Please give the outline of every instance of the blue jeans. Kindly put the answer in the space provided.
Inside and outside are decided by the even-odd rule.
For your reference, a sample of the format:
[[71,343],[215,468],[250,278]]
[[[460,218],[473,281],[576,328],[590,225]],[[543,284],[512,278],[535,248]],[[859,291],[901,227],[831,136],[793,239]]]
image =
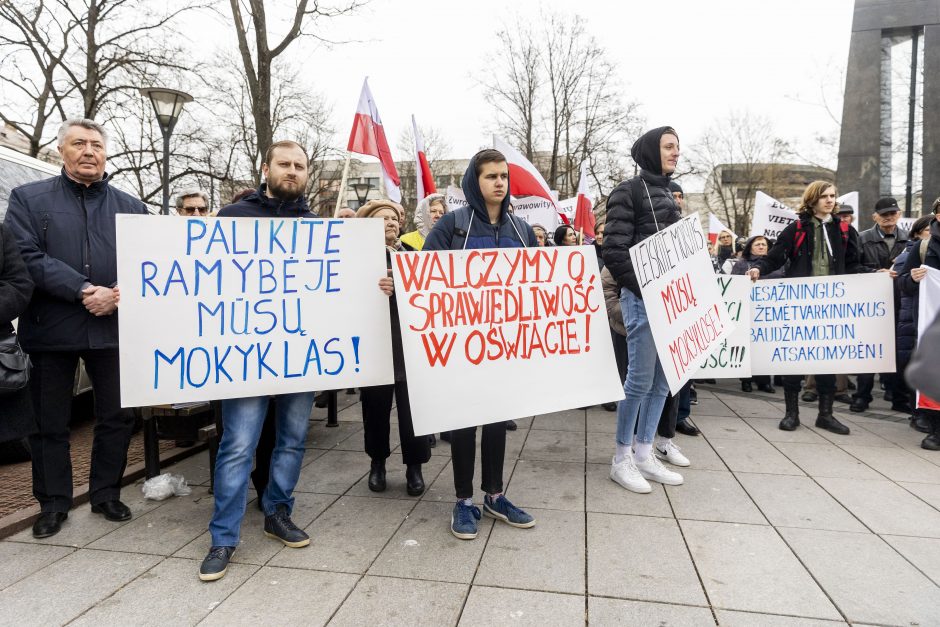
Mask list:
[[[222,400],[223,433],[215,466],[214,511],[209,526],[213,546],[238,546],[240,537],[240,528],[246,507],[249,478],[255,453],[270,398],[266,396]],[[291,512],[294,500],[291,494],[299,478],[305,447],[305,441],[314,399],[314,391],[276,396],[276,439],[271,459],[269,483],[260,498],[266,516],[274,513],[277,505],[285,504]]]
[[627,333],[628,367],[624,387],[626,398],[618,404],[617,442],[622,445],[631,445],[635,436],[637,442],[652,443],[669,390],[668,384],[658,358],[648,320],[644,302],[627,288],[622,288],[620,301],[624,323]]

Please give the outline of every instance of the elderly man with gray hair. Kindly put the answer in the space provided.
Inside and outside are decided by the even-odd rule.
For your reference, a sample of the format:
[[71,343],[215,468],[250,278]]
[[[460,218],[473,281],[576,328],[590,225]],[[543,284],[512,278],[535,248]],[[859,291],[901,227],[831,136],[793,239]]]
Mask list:
[[202,217],[208,216],[211,211],[209,196],[206,192],[197,187],[181,190],[176,196],[175,206],[177,215],[189,217],[191,216]]
[[60,175],[12,189],[5,223],[14,233],[36,288],[25,313],[19,319],[18,337],[33,363],[29,384],[39,431],[31,436],[33,491],[42,511],[32,530],[36,538],[48,537],[58,533],[72,505],[73,485],[69,446],[69,429],[74,374],[79,358],[83,359],[94,389],[95,423],[89,482],[91,510],[114,522],[130,519],[130,509],[120,501],[121,486],[133,424],[133,414],[121,408],[120,395],[117,310],[118,301],[115,223],[116,214],[147,214],[143,202],[111,186],[106,170],[108,132],[96,122],[86,119],[65,120],[58,132],[58,149],[64,164]]

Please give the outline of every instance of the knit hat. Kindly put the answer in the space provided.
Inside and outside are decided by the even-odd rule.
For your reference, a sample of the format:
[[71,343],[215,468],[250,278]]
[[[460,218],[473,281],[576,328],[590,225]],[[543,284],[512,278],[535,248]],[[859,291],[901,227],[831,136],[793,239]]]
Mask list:
[[372,217],[380,210],[384,208],[389,208],[395,211],[398,217],[399,223],[402,223],[404,219],[404,208],[399,204],[387,199],[376,199],[368,202],[356,211],[356,218],[367,218]]

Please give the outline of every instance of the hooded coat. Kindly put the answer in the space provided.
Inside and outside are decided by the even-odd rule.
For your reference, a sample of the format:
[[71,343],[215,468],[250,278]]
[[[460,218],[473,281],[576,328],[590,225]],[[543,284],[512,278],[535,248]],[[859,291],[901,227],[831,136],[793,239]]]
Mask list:
[[[640,289],[629,253],[631,247],[681,219],[681,212],[669,188],[670,175],[663,174],[660,147],[660,140],[665,133],[676,134],[671,127],[665,126],[648,131],[636,141],[631,150],[631,155],[641,169],[640,174],[618,185],[610,194],[607,204],[607,214],[603,245],[603,255],[605,266],[620,286],[628,289],[640,298]],[[635,198],[640,199],[635,207]]]
[[417,204],[414,214],[414,222],[416,230],[405,234],[401,238],[402,243],[414,250],[422,250],[425,239],[430,232],[433,225],[430,213],[430,207],[433,201],[440,201],[444,206],[446,215],[446,201],[443,194],[433,193],[427,196]]
[[[757,260],[753,267],[757,267],[762,275],[769,274],[782,267],[789,261],[789,265],[785,270],[785,278],[813,276],[812,260],[815,242],[815,226],[813,216],[807,212],[799,213],[798,219],[785,227],[767,255]],[[834,215],[824,226],[832,251],[829,275],[863,273],[873,271],[860,264],[858,249],[858,233],[850,227],[844,239],[840,227],[841,217]],[[805,235],[799,248],[794,251],[798,228],[802,228]]]
[[[510,201],[507,182],[507,193],[501,202],[500,215],[496,224],[491,224],[476,172],[476,155],[470,161],[462,181],[462,189],[470,207],[445,214],[434,226],[426,239],[422,250],[451,250],[455,243],[459,243],[458,248],[475,249],[525,247],[537,247],[537,240],[534,232],[529,224],[511,215],[509,211]],[[457,218],[460,213],[470,211],[467,233],[457,233]],[[458,242],[453,241],[456,234],[460,238]]]

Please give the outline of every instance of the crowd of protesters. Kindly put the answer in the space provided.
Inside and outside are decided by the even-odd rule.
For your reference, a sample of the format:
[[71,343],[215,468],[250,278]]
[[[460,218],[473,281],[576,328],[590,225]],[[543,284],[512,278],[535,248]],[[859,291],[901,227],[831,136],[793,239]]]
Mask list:
[[[117,312],[120,299],[116,263],[115,215],[148,213],[142,202],[111,186],[106,169],[108,132],[92,120],[67,120],[58,133],[58,147],[64,163],[61,175],[13,189],[0,235],[0,339],[12,333],[12,321],[18,319],[18,341],[33,359],[29,387],[0,397],[0,411],[34,418],[0,423],[2,437],[28,436],[32,452],[33,492],[42,509],[32,532],[39,539],[58,534],[73,504],[69,440],[72,380],[79,357],[85,362],[94,390],[96,418],[89,484],[92,511],[112,521],[128,520],[133,514],[119,498],[134,418],[120,403]],[[645,132],[630,151],[640,173],[617,186],[608,197],[606,221],[596,226],[595,241],[618,372],[626,400],[602,405],[617,416],[609,478],[631,492],[651,493],[651,483],[682,485],[679,469],[692,464],[676,443],[676,434],[699,435],[690,418],[697,397],[693,381],[672,396],[657,354],[644,299],[628,252],[632,246],[682,219],[684,190],[672,179],[681,153],[678,132],[668,125]],[[849,224],[854,208],[838,207],[833,184],[816,180],[804,190],[798,218],[773,241],[760,235],[737,243],[729,231],[720,234],[712,251],[715,271],[760,280],[880,272],[891,275],[895,285],[896,330],[897,372],[880,374],[884,395],[894,410],[909,413],[912,427],[927,434],[922,443],[924,449],[940,450],[940,412],[915,408],[915,397],[902,375],[917,342],[918,289],[929,267],[940,268],[940,201],[908,231],[897,227],[900,210],[893,198],[880,198],[872,211],[873,227],[859,233]],[[566,223],[551,233],[512,214],[508,165],[502,153],[486,148],[472,157],[461,184],[468,206],[448,213],[444,196],[432,193],[417,205],[413,230],[404,233],[405,213],[401,205],[386,199],[371,200],[356,211],[346,209],[336,217],[383,220],[388,273],[376,278],[378,289],[389,297],[395,383],[361,389],[365,452],[370,460],[368,488],[376,492],[385,491],[392,407],[395,402],[407,494],[417,496],[426,490],[422,469],[436,443],[433,436],[416,436],[412,425],[407,377],[391,269],[396,252],[583,245],[583,235]],[[198,573],[205,582],[222,578],[239,543],[250,479],[255,483],[266,535],[294,549],[308,545],[311,539],[291,519],[314,397],[314,391],[221,400],[221,443],[215,466],[214,508],[209,523],[211,545]],[[441,435],[450,442],[455,499],[449,529],[458,539],[474,539],[482,514],[522,530],[535,526],[536,518],[514,505],[502,491],[507,431],[516,425],[480,419],[480,508],[473,504],[478,427],[467,427]],[[177,194],[176,214],[189,217],[313,217],[305,197],[309,165],[303,147],[292,141],[278,141],[267,150],[262,167],[263,184],[239,194],[213,215],[207,194],[197,189]],[[851,399],[845,393],[852,380],[832,374],[816,374],[812,390],[799,375],[742,379],[742,391],[775,394],[781,384],[786,405],[779,429],[794,430],[800,426],[800,393],[819,403],[815,427],[846,436],[851,429],[835,417],[834,401],[846,399],[852,412],[868,411],[878,374],[858,374]]]

